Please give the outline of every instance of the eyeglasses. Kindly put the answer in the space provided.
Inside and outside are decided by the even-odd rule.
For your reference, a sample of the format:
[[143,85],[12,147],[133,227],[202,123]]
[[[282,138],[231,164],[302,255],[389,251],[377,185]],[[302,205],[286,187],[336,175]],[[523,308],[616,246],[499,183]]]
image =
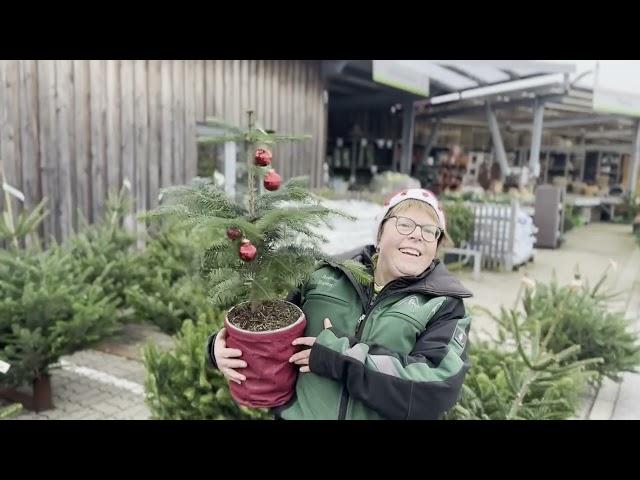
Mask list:
[[421,229],[422,237],[426,242],[430,243],[438,240],[442,234],[442,230],[440,227],[433,225],[419,225],[410,218],[398,216],[392,216],[391,218],[396,218],[396,228],[398,232],[403,235],[408,235],[412,233],[418,225]]

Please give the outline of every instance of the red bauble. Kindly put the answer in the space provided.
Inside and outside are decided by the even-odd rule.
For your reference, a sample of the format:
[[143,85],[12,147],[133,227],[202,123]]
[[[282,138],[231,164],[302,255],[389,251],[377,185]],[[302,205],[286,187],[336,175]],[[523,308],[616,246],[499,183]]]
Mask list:
[[258,148],[255,153],[255,157],[254,157],[256,165],[263,166],[267,166],[271,164],[272,158],[272,154],[268,149]]
[[227,229],[227,236],[230,240],[234,240],[238,238],[242,233],[240,229],[236,227],[231,228]]
[[264,178],[263,182],[264,188],[270,191],[275,191],[280,187],[281,183],[281,178],[279,174],[277,174],[273,169],[268,172]]
[[239,255],[242,260],[246,262],[252,261],[256,258],[257,251],[256,247],[247,239],[243,239],[240,246],[239,251]]

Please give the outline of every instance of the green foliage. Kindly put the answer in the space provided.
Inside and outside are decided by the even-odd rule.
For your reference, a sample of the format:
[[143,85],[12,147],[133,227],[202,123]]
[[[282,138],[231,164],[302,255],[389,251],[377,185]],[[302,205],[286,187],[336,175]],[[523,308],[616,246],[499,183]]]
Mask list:
[[574,356],[577,360],[598,357],[602,358],[603,362],[595,367],[600,375],[616,381],[620,379],[620,373],[627,371],[634,372],[640,363],[640,347],[637,334],[631,331],[622,313],[608,311],[605,302],[611,295],[598,294],[603,282],[603,277],[593,289],[586,285],[559,286],[554,279],[549,285],[538,285],[535,290],[527,290],[523,299],[523,304],[528,320],[526,328],[532,329],[532,320],[540,321],[543,334],[549,331],[553,315],[559,314],[561,319],[549,344],[549,348],[556,352],[564,349],[573,344],[581,345],[581,351]]
[[15,221],[6,209],[0,217],[0,241],[6,240],[16,247],[19,241],[24,239],[35,232],[48,213],[45,209],[46,199],[43,199],[33,210],[29,212],[25,210],[19,214]]
[[[498,338],[471,346],[470,353],[471,368],[466,377],[459,403],[447,414],[447,418],[460,419],[503,419],[516,418],[539,419],[559,419],[573,417],[587,383],[598,384],[605,376],[617,381],[623,371],[634,371],[640,362],[640,356],[637,335],[631,332],[622,315],[608,311],[605,303],[612,295],[601,293],[610,265],[593,287],[577,278],[568,286],[559,286],[554,278],[549,284],[530,284],[520,291],[515,307],[511,309],[502,307],[499,316],[480,308],[498,323]],[[517,308],[522,297],[522,308]]]
[[640,195],[633,196],[626,194],[623,198],[623,203],[619,209],[623,212],[619,219],[624,223],[632,223],[636,216],[640,214]]
[[14,366],[2,381],[14,385],[29,383],[34,379],[48,372],[49,366],[57,361],[59,357],[89,345],[114,332],[117,328],[116,301],[114,295],[106,292],[99,282],[89,283],[90,271],[80,275],[75,269],[73,259],[65,249],[55,246],[45,252],[20,251],[14,252],[0,251],[0,354]]
[[196,319],[200,316],[208,317],[214,315],[214,310],[210,302],[202,280],[196,276],[184,276],[172,283],[167,276],[157,274],[141,284],[136,284],[126,288],[126,305],[133,309],[135,321],[144,321],[155,324],[165,333],[174,334],[179,330],[184,320],[189,319]]
[[444,208],[447,226],[447,233],[457,247],[472,239],[474,224],[474,214],[472,209],[465,205],[464,201],[458,200],[444,202]]
[[213,313],[213,308],[209,300],[204,280],[199,276],[201,240],[193,231],[175,222],[161,222],[153,225],[144,250],[137,255],[129,269],[133,271],[129,278],[136,278],[125,289],[125,304],[130,311],[130,316],[137,321],[145,321],[153,323],[166,333],[173,334],[179,330],[183,321],[187,319],[195,320],[201,315],[210,318]]
[[266,409],[251,409],[239,406],[231,398],[227,381],[218,370],[207,368],[203,348],[210,332],[220,329],[222,322],[221,314],[211,320],[201,319],[195,323],[190,320],[185,321],[176,337],[175,349],[170,352],[162,351],[155,345],[148,345],[144,351],[144,359],[147,375],[145,382],[146,400],[154,418],[177,420],[268,419],[272,417]]
[[470,353],[471,368],[466,377],[459,402],[447,415],[448,419],[504,420],[509,419],[566,419],[574,416],[587,380],[593,374],[587,371],[563,371],[556,366],[548,371],[537,372],[530,369],[518,352],[504,352],[498,345],[487,342],[472,345]]
[[576,227],[582,226],[586,224],[584,217],[580,213],[578,208],[574,206],[567,206],[565,210],[564,225],[564,231],[566,232]]
[[588,382],[597,378],[597,366],[602,362],[602,358],[590,358],[576,359],[575,355],[580,352],[581,346],[572,344],[558,351],[551,350],[549,346],[557,334],[557,329],[563,318],[560,310],[551,314],[548,331],[543,332],[546,318],[539,314],[527,314],[516,308],[510,309],[502,307],[498,316],[480,308],[497,322],[498,338],[471,347],[470,354],[471,367],[465,379],[460,400],[447,414],[447,418],[458,419],[565,419],[575,415],[582,394]]
[[137,254],[131,249],[135,244],[136,237],[123,228],[122,223],[126,214],[129,209],[131,200],[123,188],[119,193],[110,192],[103,220],[90,226],[85,222],[79,233],[71,235],[61,247],[66,250],[71,261],[71,266],[76,275],[83,278],[86,283],[99,284],[107,294],[113,295],[119,305],[123,305],[125,298],[125,287],[144,278],[144,274],[136,275],[136,270],[132,266]]
[[0,420],[8,419],[9,418],[18,415],[22,410],[22,405],[18,403],[19,404],[12,404],[5,407],[0,408]]

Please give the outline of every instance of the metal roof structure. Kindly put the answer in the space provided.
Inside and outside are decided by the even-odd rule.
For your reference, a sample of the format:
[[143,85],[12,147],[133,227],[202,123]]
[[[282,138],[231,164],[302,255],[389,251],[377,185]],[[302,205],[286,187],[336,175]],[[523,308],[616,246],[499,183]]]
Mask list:
[[[534,172],[539,170],[539,155],[542,130],[553,129],[555,134],[579,139],[583,142],[621,147],[633,154],[633,168],[637,171],[640,154],[640,124],[638,120],[627,116],[598,113],[593,110],[593,90],[576,85],[580,77],[571,79],[571,74],[576,72],[575,65],[567,63],[515,60],[394,60],[398,68],[419,72],[429,79],[429,95],[420,95],[397,86],[374,81],[374,60],[335,60],[323,62],[322,70],[331,96],[331,108],[335,110],[360,108],[367,109],[398,107],[404,109],[403,143],[411,143],[415,116],[431,118],[436,122],[453,120],[459,124],[485,126],[490,130],[503,173],[509,170],[500,131],[532,131],[531,159],[530,166]],[[410,150],[403,150],[402,169],[407,172],[410,164]],[[636,190],[632,183],[630,191]]]

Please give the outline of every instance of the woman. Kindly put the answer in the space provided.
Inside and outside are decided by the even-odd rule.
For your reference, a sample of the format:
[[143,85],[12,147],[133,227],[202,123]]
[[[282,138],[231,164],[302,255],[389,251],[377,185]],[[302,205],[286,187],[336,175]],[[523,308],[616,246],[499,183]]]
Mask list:
[[[466,315],[463,300],[471,295],[434,256],[445,234],[445,217],[436,197],[428,190],[410,189],[396,194],[385,204],[386,209],[378,228],[377,247],[368,246],[352,257],[373,269],[375,284],[368,290],[353,280],[350,274],[335,265],[326,265],[317,270],[301,291],[289,299],[302,308],[308,321],[304,337],[294,340],[294,344],[309,347],[293,355],[289,360],[300,366],[295,395],[288,404],[274,409],[276,418],[289,419],[438,419],[456,403],[468,365],[467,353],[470,318]],[[223,328],[217,335],[212,335],[207,344],[207,356],[211,366],[216,367],[231,381],[245,381],[241,371],[246,365],[239,350],[225,347],[226,334]]]

